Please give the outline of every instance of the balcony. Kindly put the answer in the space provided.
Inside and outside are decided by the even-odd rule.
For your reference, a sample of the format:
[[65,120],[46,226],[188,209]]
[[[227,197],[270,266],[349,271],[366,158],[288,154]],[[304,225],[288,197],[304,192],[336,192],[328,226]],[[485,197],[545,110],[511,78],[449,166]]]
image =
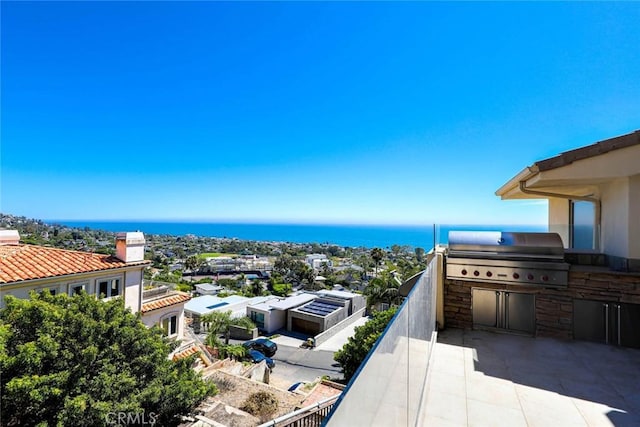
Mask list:
[[440,297],[444,279],[442,253],[431,252],[429,265],[382,336],[350,383],[325,422],[326,426],[478,426],[483,425],[506,426],[533,426],[566,425],[589,426],[640,425],[640,350],[588,342],[564,340],[548,337],[533,337],[485,331],[449,328],[436,333],[436,298]]

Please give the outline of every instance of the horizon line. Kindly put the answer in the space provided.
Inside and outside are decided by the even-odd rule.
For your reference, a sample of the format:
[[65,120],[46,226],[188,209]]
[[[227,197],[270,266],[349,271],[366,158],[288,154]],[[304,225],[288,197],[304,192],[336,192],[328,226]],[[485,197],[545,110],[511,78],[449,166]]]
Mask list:
[[173,224],[180,223],[203,224],[247,225],[282,225],[286,226],[295,225],[322,226],[381,226],[414,227],[445,226],[451,225],[464,226],[549,226],[545,223],[494,222],[470,222],[466,221],[452,222],[413,222],[409,223],[387,222],[353,222],[304,220],[269,220],[265,219],[257,220],[241,220],[219,219],[191,218],[161,218],[147,219],[141,218],[119,219],[107,219],[103,218],[91,219],[44,219],[43,217],[42,221],[49,222],[88,222],[125,223],[129,222],[134,223],[169,223]]

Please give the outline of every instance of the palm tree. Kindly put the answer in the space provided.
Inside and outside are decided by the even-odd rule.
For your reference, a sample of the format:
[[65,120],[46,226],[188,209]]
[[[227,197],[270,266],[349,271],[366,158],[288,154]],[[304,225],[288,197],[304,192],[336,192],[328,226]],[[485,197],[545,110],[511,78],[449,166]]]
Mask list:
[[371,250],[371,257],[374,261],[375,265],[375,272],[377,276],[377,268],[379,264],[384,257],[385,253],[384,252],[381,248],[375,248]]
[[251,284],[250,286],[250,290],[253,296],[258,296],[262,295],[263,291],[263,287],[262,282],[258,279],[254,279]]
[[247,354],[247,350],[244,346],[240,345],[226,345],[220,353],[222,357],[229,357],[236,360],[240,360]]
[[212,347],[219,346],[218,336],[224,333],[225,339],[225,345],[229,345],[230,331],[231,326],[236,326],[244,328],[248,331],[255,328],[255,324],[247,317],[233,318],[231,310],[224,312],[220,312],[216,311],[202,316],[202,323],[209,323],[209,333],[206,339],[206,343]]
[[365,287],[364,294],[367,299],[367,307],[370,308],[380,302],[386,303],[390,306],[396,304],[398,304],[401,298],[398,292],[399,290],[400,284],[391,274],[384,272],[381,277],[378,277],[371,280],[366,288]]

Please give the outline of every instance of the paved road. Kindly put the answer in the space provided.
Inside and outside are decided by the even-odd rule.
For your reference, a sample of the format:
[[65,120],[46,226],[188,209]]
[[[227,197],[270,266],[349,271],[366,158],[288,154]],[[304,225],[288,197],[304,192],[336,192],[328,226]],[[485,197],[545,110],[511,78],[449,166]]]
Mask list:
[[332,378],[342,378],[341,368],[336,364],[333,358],[334,353],[330,351],[313,351],[297,347],[292,347],[279,345],[278,351],[273,358],[276,362],[276,367],[273,372],[273,375],[283,379],[286,379],[293,383],[301,381],[312,381],[321,376],[327,375]]
[[[311,350],[300,347],[304,340],[291,336],[281,335],[272,340],[278,344],[278,350],[273,358],[277,364],[271,375],[279,387],[284,387],[300,381],[313,381],[317,378],[325,375],[335,379],[343,378],[340,367],[333,358],[334,352],[341,348],[354,333],[354,328],[365,323],[369,318],[363,317],[345,328],[326,342]],[[244,341],[231,339],[229,343],[240,344]],[[202,340],[207,334],[201,334]]]

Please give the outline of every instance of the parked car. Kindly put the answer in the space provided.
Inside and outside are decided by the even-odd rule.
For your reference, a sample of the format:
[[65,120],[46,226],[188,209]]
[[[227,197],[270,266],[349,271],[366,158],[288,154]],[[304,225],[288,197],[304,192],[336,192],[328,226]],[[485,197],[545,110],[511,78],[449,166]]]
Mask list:
[[268,357],[273,357],[275,354],[278,348],[276,343],[268,339],[264,338],[260,338],[248,341],[242,344],[246,349],[253,349],[258,351],[262,353]]
[[247,352],[247,356],[252,362],[257,363],[259,363],[265,359],[266,363],[270,370],[272,370],[275,366],[275,362],[270,358],[266,356],[262,353],[256,350],[252,349],[251,349]]

